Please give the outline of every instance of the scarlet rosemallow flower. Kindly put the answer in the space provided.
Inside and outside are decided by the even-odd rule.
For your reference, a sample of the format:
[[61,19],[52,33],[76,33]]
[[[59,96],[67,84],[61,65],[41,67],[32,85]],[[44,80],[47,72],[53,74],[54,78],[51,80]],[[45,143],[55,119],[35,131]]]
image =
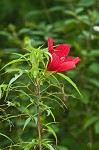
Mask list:
[[52,38],[49,37],[48,40],[48,52],[53,56],[49,58],[49,61],[47,67],[47,71],[63,72],[64,71],[70,70],[76,68],[76,65],[79,61],[80,63],[80,58],[78,57],[67,57],[70,51],[70,45],[68,44],[60,44],[57,46],[56,47],[54,50],[53,46],[53,42]]

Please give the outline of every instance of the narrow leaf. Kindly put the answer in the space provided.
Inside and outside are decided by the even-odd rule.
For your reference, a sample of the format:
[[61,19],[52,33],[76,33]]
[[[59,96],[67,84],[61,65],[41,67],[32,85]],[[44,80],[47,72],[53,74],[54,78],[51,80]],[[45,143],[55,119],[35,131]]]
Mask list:
[[93,124],[98,120],[99,120],[99,116],[93,116],[89,117],[89,115],[87,119],[84,123],[83,129],[85,130]]
[[14,76],[10,81],[8,85],[10,85],[19,78],[22,74],[22,72],[18,73],[20,74],[15,74],[15,78]]
[[30,117],[25,121],[23,129],[24,130],[31,120],[31,117]]
[[26,61],[23,59],[15,59],[17,60],[13,60],[8,63],[2,68],[1,69],[0,71],[4,69],[6,67],[12,64],[17,63],[22,61]]
[[51,146],[53,145],[49,144],[43,143],[44,146],[50,150],[56,150]]
[[52,133],[55,138],[56,142],[56,146],[57,144],[57,136],[55,132],[50,126],[46,125],[46,126],[48,129],[48,131]]
[[6,138],[12,142],[13,143],[14,143],[9,137],[2,133],[0,133],[0,135]]
[[65,75],[61,73],[58,73],[58,75],[59,75],[69,82],[77,91],[82,98],[83,98],[83,97],[75,83],[68,77]]
[[95,133],[98,134],[99,134],[99,122],[98,120],[95,124],[94,129],[95,129]]

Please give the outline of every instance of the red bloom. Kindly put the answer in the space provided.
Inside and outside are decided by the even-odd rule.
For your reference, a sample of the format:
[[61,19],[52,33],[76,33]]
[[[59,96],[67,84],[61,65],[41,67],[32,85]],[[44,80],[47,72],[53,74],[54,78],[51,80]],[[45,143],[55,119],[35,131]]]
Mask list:
[[68,44],[59,44],[54,50],[53,46],[53,43],[52,38],[49,37],[48,40],[48,50],[49,52],[52,56],[52,58],[49,58],[49,61],[47,67],[47,71],[63,72],[64,71],[70,70],[77,67],[74,65],[80,61],[80,58],[78,57],[72,58],[74,57],[67,57],[69,53],[70,49],[70,45]]

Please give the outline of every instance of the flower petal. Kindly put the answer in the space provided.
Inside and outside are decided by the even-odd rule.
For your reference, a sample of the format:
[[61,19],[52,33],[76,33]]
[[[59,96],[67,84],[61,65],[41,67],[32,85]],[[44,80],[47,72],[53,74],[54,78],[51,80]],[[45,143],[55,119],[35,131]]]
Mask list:
[[72,61],[67,61],[69,62],[65,62],[61,64],[57,67],[57,72],[61,72],[73,69],[74,68],[76,68],[75,63]]
[[53,46],[53,42],[52,38],[48,37],[48,51],[52,54],[54,51]]
[[52,55],[52,60],[49,56],[49,61],[47,67],[47,71],[52,71],[61,72],[65,71],[70,70],[76,67],[75,64],[77,64],[80,60],[80,58],[78,57],[73,57],[75,58],[71,57],[67,57],[69,53],[70,49],[70,45],[68,44],[60,44],[57,46],[56,47],[54,50],[53,46],[53,42],[52,38],[49,37],[48,40],[48,50],[51,55]]
[[54,52],[52,55],[52,61],[50,58],[47,66],[47,71],[56,71],[56,69],[59,65],[60,63],[59,58]]
[[56,54],[60,56],[58,57],[63,57],[66,56],[64,57],[68,56],[68,55],[70,51],[70,45],[68,44],[60,44],[56,47],[55,52]]
[[81,61],[79,57],[74,57],[76,58],[70,57],[66,58],[65,58],[64,62],[65,60],[65,62],[72,61],[76,64]]

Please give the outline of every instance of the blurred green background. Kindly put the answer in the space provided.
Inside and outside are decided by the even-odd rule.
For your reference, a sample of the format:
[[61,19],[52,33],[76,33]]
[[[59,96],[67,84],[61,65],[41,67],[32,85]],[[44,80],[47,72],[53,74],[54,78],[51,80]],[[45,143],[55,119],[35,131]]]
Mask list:
[[[66,94],[73,94],[76,98],[69,97],[63,98],[67,106],[66,112],[57,106],[53,111],[55,115],[56,120],[60,124],[52,125],[58,136],[58,140],[59,150],[99,150],[99,10],[99,0],[0,0],[0,68],[4,66],[8,61],[15,59],[15,56],[11,53],[15,53],[15,52],[24,54],[25,52],[23,41],[25,36],[29,36],[32,40],[32,43],[35,48],[44,44],[44,47],[47,47],[47,39],[49,36],[53,38],[55,44],[63,43],[67,43],[71,45],[71,49],[70,56],[78,56],[81,58],[81,62],[78,64],[76,69],[65,72],[77,85],[81,92],[84,98],[82,100],[75,90],[71,85],[65,81],[60,79],[60,81],[64,83],[65,87]],[[28,141],[32,139],[32,137],[36,135],[35,130],[33,134],[31,132],[33,129],[31,122],[22,135],[22,129],[26,118],[19,118],[7,119],[7,115],[9,114],[13,115],[17,114],[25,107],[27,102],[24,100],[18,110],[14,107],[7,108],[4,101],[3,96],[0,100],[0,133],[4,134],[10,137],[16,143],[23,141]],[[7,146],[11,143],[7,138],[0,135],[0,148],[2,149]],[[12,76],[12,74],[0,76],[0,84],[4,83],[8,83]],[[9,99],[9,101],[13,99],[17,95],[13,93]],[[15,150],[20,148],[18,148],[11,148]],[[6,119],[2,121],[2,117]],[[97,26],[98,30],[94,27]],[[53,138],[50,134],[49,136]],[[20,95],[20,99],[22,98]],[[52,118],[48,118],[49,120]]]

